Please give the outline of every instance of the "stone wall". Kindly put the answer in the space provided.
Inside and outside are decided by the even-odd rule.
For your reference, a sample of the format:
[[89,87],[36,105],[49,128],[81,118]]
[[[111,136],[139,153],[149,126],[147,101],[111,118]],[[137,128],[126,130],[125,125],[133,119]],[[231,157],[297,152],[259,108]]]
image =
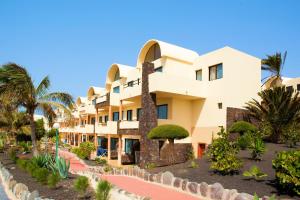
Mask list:
[[141,104],[142,110],[141,115],[139,121],[139,132],[141,136],[140,143],[140,166],[144,166],[148,163],[156,163],[159,159],[159,146],[158,141],[147,139],[147,135],[151,129],[157,126],[157,122],[156,99],[156,94],[149,93],[149,74],[154,73],[154,63],[143,63],[142,70],[142,97]]
[[226,118],[226,127],[229,128],[230,128],[233,123],[237,121],[245,121],[253,123],[254,125],[258,125],[258,121],[249,116],[249,112],[245,109],[235,108],[231,107],[227,107]]
[[[176,164],[177,163],[182,163],[187,161],[188,159],[188,155],[192,148],[192,144],[190,143],[175,143],[174,146],[174,161],[172,161]],[[170,145],[168,144],[166,144],[161,148],[160,153],[160,165],[167,165],[171,164],[169,158],[170,158],[170,154],[172,153],[170,149]]]
[[[160,185],[163,187],[168,187],[175,190],[187,193],[202,200],[253,200],[253,196],[247,193],[240,193],[235,189],[225,189],[220,183],[208,184],[205,182],[196,183],[198,182],[192,182],[187,179],[184,179],[176,177],[169,171],[163,172],[156,174],[152,174],[143,169],[136,166],[129,168],[124,169],[114,168],[110,171],[105,171],[103,167],[98,166],[96,167],[90,167],[89,170],[91,173],[102,174],[117,175],[135,177],[141,180],[149,182],[154,182],[152,183]],[[269,200],[269,196],[265,196],[259,200]]]
[[21,183],[17,183],[16,179],[15,181],[12,174],[3,166],[1,162],[0,163],[0,178],[4,187],[5,191],[11,200],[52,200],[47,198],[42,198],[39,196],[39,192],[36,190],[30,192],[25,184]]

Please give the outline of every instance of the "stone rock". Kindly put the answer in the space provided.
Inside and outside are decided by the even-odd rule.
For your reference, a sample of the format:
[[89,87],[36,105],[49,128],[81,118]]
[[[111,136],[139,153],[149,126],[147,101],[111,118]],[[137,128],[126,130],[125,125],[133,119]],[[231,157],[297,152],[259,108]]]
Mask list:
[[172,183],[174,176],[171,172],[167,171],[168,172],[164,172],[162,175],[162,183],[166,185],[172,185]]
[[164,173],[161,172],[157,174],[156,175],[156,180],[155,180],[157,183],[161,183],[162,181],[161,182],[162,178],[162,174]]
[[224,189],[223,193],[222,200],[230,200],[231,196],[230,194],[230,190],[226,189]]
[[28,199],[26,200],[34,200],[39,197],[39,192],[37,190],[33,190],[35,191],[32,191],[28,197]]
[[182,182],[182,187],[180,188],[184,191],[186,191],[187,187],[187,183],[189,182],[188,179],[184,179]]
[[149,179],[149,181],[154,182],[155,182],[156,178],[156,174],[150,174]]
[[253,196],[249,194],[245,193],[242,193],[238,194],[235,198],[235,200],[253,200]]
[[194,182],[189,182],[187,185],[188,191],[194,194],[196,194],[198,191],[197,192],[198,188],[198,183]]
[[223,193],[224,189],[222,185],[219,183],[215,183],[212,185],[210,185],[210,195],[211,199],[217,200],[221,200],[222,198]]
[[181,187],[181,184],[183,179],[179,178],[176,177],[173,184],[174,187],[179,188]]
[[15,180],[11,179],[8,184],[9,191],[10,190],[12,190],[17,183]]
[[128,169],[124,169],[123,172],[124,175],[128,175]]
[[203,183],[200,183],[199,189],[200,187],[200,192],[201,196],[206,197],[208,194],[208,184],[205,182],[201,182]]
[[13,191],[13,192],[17,198],[20,198],[21,197],[21,193],[25,191],[28,191],[28,187],[25,185],[21,183],[18,183],[14,186]]
[[21,193],[21,198],[19,199],[23,200],[27,200],[28,199],[29,191],[26,190]]
[[146,182],[147,181],[149,180],[150,173],[146,172],[145,171],[143,178]]

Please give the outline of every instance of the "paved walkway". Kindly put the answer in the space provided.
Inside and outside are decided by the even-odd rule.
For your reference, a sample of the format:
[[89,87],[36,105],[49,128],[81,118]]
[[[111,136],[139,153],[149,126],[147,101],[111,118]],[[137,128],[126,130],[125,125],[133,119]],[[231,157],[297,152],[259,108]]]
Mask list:
[[[154,184],[150,182],[146,182],[133,177],[124,176],[110,175],[100,175],[102,179],[104,179],[115,185],[120,188],[131,193],[132,193],[136,194],[140,196],[149,197],[154,200],[165,200],[169,199],[176,200],[199,200],[199,198],[168,188],[160,186],[161,185]],[[61,156],[69,160],[70,160],[70,169],[74,171],[79,170],[85,170],[89,167],[84,163],[82,163],[75,158],[71,153],[64,151],[60,151],[60,156]]]

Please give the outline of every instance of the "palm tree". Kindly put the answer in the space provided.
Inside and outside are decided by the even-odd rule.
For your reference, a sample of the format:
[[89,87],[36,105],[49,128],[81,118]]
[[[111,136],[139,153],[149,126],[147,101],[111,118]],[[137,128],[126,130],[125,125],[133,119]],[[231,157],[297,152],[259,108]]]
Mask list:
[[275,87],[279,87],[282,86],[282,72],[285,62],[287,54],[287,51],[285,51],[285,52],[283,55],[279,52],[278,52],[273,55],[267,55],[267,58],[263,59],[262,60],[262,70],[269,71],[271,74],[268,78],[263,85],[266,85],[267,89]]
[[272,89],[267,89],[260,92],[258,94],[261,100],[254,100],[254,99],[250,102],[248,102],[246,108],[249,112],[252,117],[256,119],[262,124],[269,126],[271,130],[270,140],[273,142],[278,143],[283,133],[284,129],[294,124],[300,124],[300,103],[299,92],[296,92],[288,90],[284,87],[276,87]]
[[72,96],[67,93],[59,92],[54,92],[48,93],[50,85],[50,81],[48,75],[39,83],[36,88],[31,77],[25,68],[14,63],[7,63],[9,64],[2,65],[0,69],[0,94],[14,94],[14,97],[18,99],[18,106],[25,108],[27,113],[29,117],[31,132],[31,138],[33,147],[33,151],[34,155],[38,154],[36,139],[36,128],[34,118],[34,113],[38,110],[42,111],[46,115],[52,115],[49,113],[53,113],[53,109],[60,108],[69,111],[67,107],[73,104],[73,100]]

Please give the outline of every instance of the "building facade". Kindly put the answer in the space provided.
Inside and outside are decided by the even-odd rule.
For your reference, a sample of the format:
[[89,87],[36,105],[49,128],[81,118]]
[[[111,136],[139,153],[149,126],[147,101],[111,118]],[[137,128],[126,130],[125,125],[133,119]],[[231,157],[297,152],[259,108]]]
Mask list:
[[191,144],[196,157],[201,157],[204,150],[219,130],[228,126],[229,116],[234,117],[236,109],[242,109],[249,100],[257,97],[257,93],[261,90],[261,60],[257,58],[232,48],[226,47],[201,55],[193,51],[157,40],[149,40],[141,49],[137,59],[137,63],[134,67],[118,64],[112,64],[107,72],[105,86],[101,88],[95,87],[88,88],[87,97],[79,97],[76,102],[76,108],[74,112],[74,119],[73,127],[62,123],[60,131],[64,140],[69,144],[77,146],[83,141],[93,141],[98,147],[98,154],[105,154],[109,160],[115,159],[121,164],[140,162],[145,163],[160,160],[160,151],[166,143],[165,141],[152,141],[147,138],[147,133],[157,125],[168,124],[176,124],[185,128],[191,134],[186,138],[174,142],[180,144]]

